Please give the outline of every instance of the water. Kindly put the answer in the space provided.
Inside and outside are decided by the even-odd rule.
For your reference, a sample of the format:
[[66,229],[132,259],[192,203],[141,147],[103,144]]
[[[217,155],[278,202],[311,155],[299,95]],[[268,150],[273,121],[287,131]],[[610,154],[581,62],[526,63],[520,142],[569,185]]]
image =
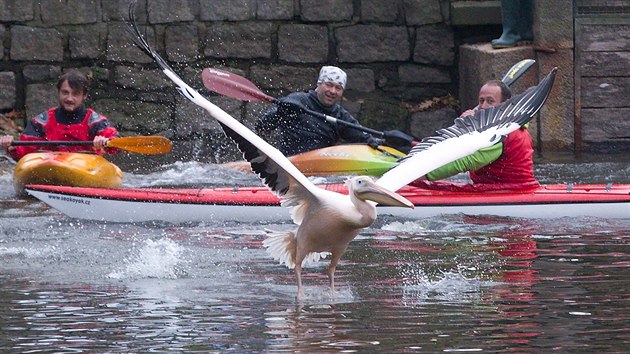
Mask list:
[[[265,229],[280,230],[294,227],[290,224],[255,223],[125,224],[100,223],[70,219],[36,201],[16,198],[11,190],[10,164],[0,159],[0,352],[491,352],[624,352],[630,343],[630,219],[615,220],[580,218],[541,220],[455,215],[419,220],[380,219],[351,243],[337,270],[335,294],[329,292],[324,262],[305,269],[304,280],[306,297],[296,302],[294,272],[275,263],[262,248]],[[129,186],[182,185],[219,185],[230,181],[244,185],[258,182],[253,176],[234,173],[213,166],[193,163],[177,163],[149,174],[126,175]],[[626,160],[608,162],[540,163],[536,172],[542,182],[630,182],[630,168]]]

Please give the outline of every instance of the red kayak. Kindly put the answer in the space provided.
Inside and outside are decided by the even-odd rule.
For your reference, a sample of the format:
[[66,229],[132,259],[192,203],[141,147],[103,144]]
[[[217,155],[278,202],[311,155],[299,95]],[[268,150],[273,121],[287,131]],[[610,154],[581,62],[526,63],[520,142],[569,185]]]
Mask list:
[[[116,189],[71,187],[40,185],[28,185],[25,190],[30,194],[70,217],[111,222],[142,222],[159,220],[171,223],[236,220],[242,221],[255,220],[289,220],[289,210],[279,205],[280,200],[265,187],[206,188],[200,189],[144,188],[122,188]],[[606,218],[630,218],[630,184],[587,184],[583,185],[563,184],[546,185],[525,189],[504,188],[495,186],[491,188],[480,188],[473,186],[441,182],[428,184],[424,188],[407,186],[397,192],[414,203],[415,209],[388,207],[378,207],[379,214],[412,219],[423,218],[443,214],[490,215],[531,218],[581,217],[586,216]],[[327,189],[344,193],[347,187],[340,183],[319,186]]]

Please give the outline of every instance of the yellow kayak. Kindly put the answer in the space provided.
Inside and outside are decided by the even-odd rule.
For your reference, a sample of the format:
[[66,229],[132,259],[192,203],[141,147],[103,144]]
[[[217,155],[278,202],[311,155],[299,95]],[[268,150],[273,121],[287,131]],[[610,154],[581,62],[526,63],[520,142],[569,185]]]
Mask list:
[[66,152],[37,152],[28,154],[21,158],[16,165],[13,177],[13,181],[16,192],[22,193],[24,186],[28,184],[35,184],[58,185],[80,187],[118,188],[122,186],[123,178],[122,170],[101,156],[93,154]]

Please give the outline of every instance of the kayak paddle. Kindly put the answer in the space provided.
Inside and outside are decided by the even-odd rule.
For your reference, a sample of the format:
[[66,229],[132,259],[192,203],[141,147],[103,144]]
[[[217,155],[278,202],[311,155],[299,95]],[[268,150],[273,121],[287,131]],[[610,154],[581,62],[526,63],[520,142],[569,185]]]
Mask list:
[[[167,138],[160,136],[133,136],[131,137],[125,137],[113,138],[106,142],[106,147],[119,149],[142,154],[162,154],[170,152],[172,149],[172,142]],[[10,144],[13,146],[88,146],[94,145],[92,141],[15,141]]]
[[[276,104],[286,104],[264,93],[250,81],[243,77],[227,71],[211,68],[207,68],[202,71],[202,79],[205,86],[211,91],[236,99],[246,101],[259,101],[268,102]],[[409,146],[416,144],[415,138],[399,130],[393,130],[384,132],[365,127],[335,118],[322,113],[305,108],[299,107],[309,114],[325,120],[331,123],[345,125],[371,134],[384,139],[389,145],[396,146]]]
[[532,59],[525,59],[518,62],[511,67],[503,77],[501,80],[504,83],[508,86],[510,86],[521,76],[536,62]]

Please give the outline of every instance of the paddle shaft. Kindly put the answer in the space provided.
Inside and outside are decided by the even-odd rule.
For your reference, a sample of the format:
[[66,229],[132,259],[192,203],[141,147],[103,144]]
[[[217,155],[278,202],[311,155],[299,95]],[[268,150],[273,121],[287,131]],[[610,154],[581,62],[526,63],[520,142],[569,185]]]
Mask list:
[[[106,147],[119,149],[142,154],[162,154],[170,152],[172,148],[172,144],[170,140],[161,136],[136,136],[134,137],[127,137],[113,138],[107,141]],[[94,141],[15,141],[10,144],[13,146],[92,146]]]
[[90,141],[15,141],[11,143],[11,146],[92,146],[94,142]]
[[[361,125],[355,124],[347,121],[341,120],[336,118],[304,107],[299,108],[310,115],[323,119],[328,122],[335,124],[339,124],[354,128],[354,129],[361,130],[381,138],[386,138],[386,133],[384,132],[365,127]],[[282,103],[278,102],[278,100],[274,99],[271,102],[277,105]]]

